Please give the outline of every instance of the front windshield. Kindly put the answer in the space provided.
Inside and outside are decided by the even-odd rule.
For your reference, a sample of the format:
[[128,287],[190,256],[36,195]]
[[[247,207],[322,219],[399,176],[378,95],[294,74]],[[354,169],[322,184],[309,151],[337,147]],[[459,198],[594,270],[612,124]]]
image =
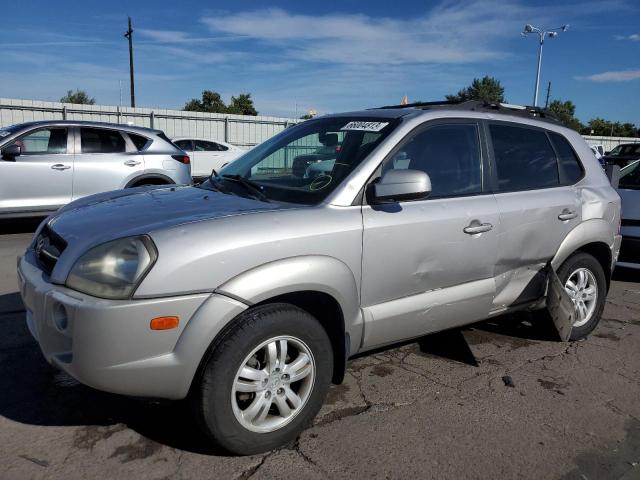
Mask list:
[[640,190],[640,161],[636,161],[621,170],[620,173],[619,188],[623,189],[627,189]]
[[216,179],[212,179],[202,184],[203,188],[214,187],[219,183],[224,183],[228,189],[232,183],[238,183],[232,177],[236,176],[248,180],[262,192],[267,199],[271,200],[312,205],[320,202],[342,182],[397,125],[397,119],[367,117],[335,116],[306,121],[287,129],[258,146],[224,168]]

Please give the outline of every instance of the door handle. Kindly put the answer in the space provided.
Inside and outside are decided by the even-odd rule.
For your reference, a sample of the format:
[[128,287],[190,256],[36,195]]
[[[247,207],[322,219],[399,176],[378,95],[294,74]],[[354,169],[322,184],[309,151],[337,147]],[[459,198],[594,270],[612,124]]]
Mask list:
[[70,166],[62,164],[55,164],[51,166],[51,169],[58,170],[66,170],[71,168]]
[[125,165],[130,166],[135,166],[140,164],[141,163],[140,161],[132,160],[128,160],[124,162]]
[[464,233],[472,235],[482,233],[489,231],[493,228],[493,225],[489,223],[480,223],[477,221],[472,221],[471,224],[463,229]]
[[570,211],[566,209],[565,209],[558,215],[558,219],[562,221],[565,221],[573,219],[577,217],[577,213],[574,211]]

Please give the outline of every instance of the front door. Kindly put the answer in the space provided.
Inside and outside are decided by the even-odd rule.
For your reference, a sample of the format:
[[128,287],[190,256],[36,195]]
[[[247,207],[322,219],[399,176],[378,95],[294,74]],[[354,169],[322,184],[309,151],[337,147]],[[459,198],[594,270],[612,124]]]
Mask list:
[[12,142],[21,147],[21,154],[13,159],[1,158],[0,163],[0,209],[3,213],[20,212],[25,213],[54,210],[71,201],[74,159],[72,142],[69,140],[68,129],[64,127],[48,127],[32,130]]
[[481,147],[479,124],[467,121],[450,121],[446,123],[428,124],[408,135],[383,163],[380,174],[391,168],[423,170],[431,177],[432,189],[430,197],[425,200],[363,206],[363,225],[362,305],[365,316],[364,348],[369,348],[472,322],[486,317],[490,311],[495,290],[493,277],[497,251],[498,214],[495,200],[489,189],[484,187],[483,166],[486,161]]

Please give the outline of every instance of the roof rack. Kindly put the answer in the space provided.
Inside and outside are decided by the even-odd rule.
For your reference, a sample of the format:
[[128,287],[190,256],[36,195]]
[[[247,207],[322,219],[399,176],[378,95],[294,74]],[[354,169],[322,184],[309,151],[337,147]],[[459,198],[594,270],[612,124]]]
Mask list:
[[411,108],[426,110],[438,110],[442,109],[459,110],[466,110],[488,112],[496,112],[516,116],[534,118],[549,121],[555,123],[561,123],[557,117],[549,110],[533,106],[525,106],[494,102],[488,102],[480,100],[471,100],[459,102],[446,101],[419,102],[402,105],[393,105],[377,107],[379,109],[388,109]]

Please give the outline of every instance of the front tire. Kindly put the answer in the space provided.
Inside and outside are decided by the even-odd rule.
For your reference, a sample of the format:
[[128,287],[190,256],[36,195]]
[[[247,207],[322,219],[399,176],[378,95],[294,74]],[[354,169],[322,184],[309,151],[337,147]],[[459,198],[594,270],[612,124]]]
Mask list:
[[244,312],[234,323],[213,345],[203,367],[201,377],[192,392],[192,402],[198,423],[207,436],[215,443],[231,453],[240,454],[254,454],[270,450],[293,442],[304,428],[309,425],[321,407],[327,392],[332,375],[333,357],[330,340],[320,323],[307,312],[289,304],[280,303],[259,306]]
[[605,304],[607,292],[606,278],[602,267],[598,260],[590,254],[579,252],[570,256],[557,271],[557,275],[574,303],[575,311],[575,319],[570,338],[573,341],[585,338],[595,329],[601,319]]

